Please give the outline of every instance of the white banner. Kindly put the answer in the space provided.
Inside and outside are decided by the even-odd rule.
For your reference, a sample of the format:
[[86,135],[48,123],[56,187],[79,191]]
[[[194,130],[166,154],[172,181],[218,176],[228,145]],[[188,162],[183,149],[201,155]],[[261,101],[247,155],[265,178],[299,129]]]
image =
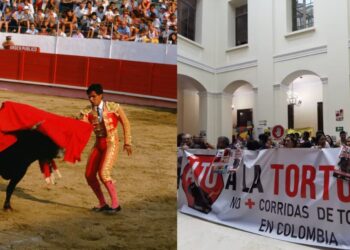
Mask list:
[[187,213],[211,221],[248,231],[254,233],[282,240],[317,246],[341,249],[350,249],[350,182],[333,176],[334,171],[338,168],[340,149],[285,149],[281,148],[257,151],[245,151],[241,153],[233,150],[229,154],[221,152],[219,156],[215,150],[189,150],[184,153],[181,169],[181,179],[178,192],[178,206],[181,212]]

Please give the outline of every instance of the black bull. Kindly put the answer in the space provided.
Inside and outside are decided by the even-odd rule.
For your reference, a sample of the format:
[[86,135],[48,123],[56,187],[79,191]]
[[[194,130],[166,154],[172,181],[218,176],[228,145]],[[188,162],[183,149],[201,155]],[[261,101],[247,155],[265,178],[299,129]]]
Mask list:
[[55,158],[57,156],[59,148],[50,138],[35,130],[23,130],[15,133],[17,140],[15,143],[0,153],[0,174],[5,180],[10,180],[6,190],[6,198],[4,204],[4,210],[12,209],[11,207],[10,200],[13,192],[16,186],[19,182],[24,176],[28,168],[34,161],[39,160],[47,160]]

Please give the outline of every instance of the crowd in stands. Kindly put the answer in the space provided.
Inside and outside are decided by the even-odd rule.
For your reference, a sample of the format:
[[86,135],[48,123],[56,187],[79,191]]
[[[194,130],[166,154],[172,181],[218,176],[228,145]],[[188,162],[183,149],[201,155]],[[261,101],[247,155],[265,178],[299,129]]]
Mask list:
[[1,0],[0,7],[0,32],[21,33],[36,35],[47,35],[78,38],[94,38],[141,42],[177,44],[177,0]]
[[259,135],[257,141],[250,136],[246,140],[239,136],[232,136],[232,140],[224,136],[220,136],[217,140],[216,147],[208,143],[203,136],[193,136],[189,134],[179,134],[177,140],[177,147],[184,149],[224,149],[228,148],[235,149],[240,149],[257,150],[275,148],[331,148],[345,146],[350,147],[350,137],[347,137],[347,132],[343,131],[339,132],[340,140],[335,143],[330,135],[325,135],[323,131],[317,131],[315,137],[310,137],[310,133],[306,131],[301,135],[298,133],[287,134],[282,140],[278,141],[273,140],[269,131]]

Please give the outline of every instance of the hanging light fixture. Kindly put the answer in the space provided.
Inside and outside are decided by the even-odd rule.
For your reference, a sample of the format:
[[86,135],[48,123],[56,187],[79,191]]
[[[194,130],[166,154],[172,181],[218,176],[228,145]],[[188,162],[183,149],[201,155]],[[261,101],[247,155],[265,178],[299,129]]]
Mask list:
[[290,105],[300,105],[302,102],[298,96],[296,92],[294,92],[294,80],[291,84],[291,90],[288,90],[287,93],[287,103]]

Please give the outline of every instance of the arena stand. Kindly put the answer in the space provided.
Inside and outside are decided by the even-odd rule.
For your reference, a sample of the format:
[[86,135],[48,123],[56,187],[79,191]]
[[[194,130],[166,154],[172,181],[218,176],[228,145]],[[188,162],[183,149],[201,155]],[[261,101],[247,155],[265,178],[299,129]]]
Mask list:
[[[82,98],[86,98],[85,89],[90,83],[97,82],[103,84],[106,90],[106,98],[124,103],[174,108],[176,107],[176,45],[161,44],[136,43],[120,41],[89,39],[80,39],[43,36],[38,37],[21,34],[11,34],[12,40],[16,46],[25,46],[38,47],[41,52],[31,52],[20,50],[0,50],[0,89],[4,89]],[[5,41],[7,33],[0,33],[0,41]]]
[[177,44],[177,0],[98,0],[94,1],[86,0],[64,0],[60,1],[48,0],[29,0],[19,1],[5,0],[0,2],[0,32],[13,33],[23,33],[31,35],[45,35],[80,38],[93,38],[152,43],[166,43]]

